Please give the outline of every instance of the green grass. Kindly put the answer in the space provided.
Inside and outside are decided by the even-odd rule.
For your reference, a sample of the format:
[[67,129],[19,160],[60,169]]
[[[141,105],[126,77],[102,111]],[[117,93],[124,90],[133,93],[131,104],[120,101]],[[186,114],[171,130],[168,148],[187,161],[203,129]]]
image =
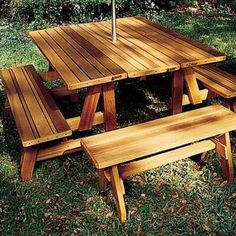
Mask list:
[[[229,186],[223,180],[218,156],[210,152],[204,164],[189,159],[175,163],[131,177],[125,183],[127,195],[125,196],[128,214],[128,221],[124,224],[120,224],[116,216],[117,215],[110,189],[100,192],[97,183],[97,173],[88,158],[82,153],[71,155],[48,161],[37,163],[32,181],[25,183],[20,181],[18,176],[21,147],[13,121],[8,120],[0,120],[0,235],[161,235],[236,235],[236,181]],[[116,88],[118,120],[119,127],[125,126],[168,115],[168,96],[166,92],[168,87],[170,91],[170,76],[157,78],[151,78],[146,81],[134,81],[126,84],[120,83]],[[229,57],[226,63],[221,63],[222,67],[236,75],[236,42],[235,19],[231,18],[196,16],[175,13],[160,16],[155,19],[172,28],[217,49],[227,53]],[[38,70],[47,70],[47,64],[32,42],[26,37],[25,32],[31,29],[26,27],[22,28],[2,22],[0,29],[0,67],[33,63]],[[234,157],[234,167],[236,167],[235,159],[236,149],[235,134],[231,134]],[[0,107],[4,104],[4,92],[1,85],[0,92]],[[65,100],[61,106],[63,110],[68,112],[67,104]],[[93,134],[103,130],[102,126],[93,129]],[[76,106],[69,110],[72,114],[78,111]]]

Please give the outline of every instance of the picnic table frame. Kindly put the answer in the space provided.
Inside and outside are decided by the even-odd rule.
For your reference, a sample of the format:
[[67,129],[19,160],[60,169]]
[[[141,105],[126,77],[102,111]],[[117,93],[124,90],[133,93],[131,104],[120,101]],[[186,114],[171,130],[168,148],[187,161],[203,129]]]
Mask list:
[[116,116],[115,101],[114,82],[119,80],[140,77],[169,72],[173,71],[172,88],[172,102],[171,106],[173,115],[182,111],[182,101],[183,97],[184,81],[188,90],[190,100],[193,104],[200,103],[202,99],[192,67],[199,65],[207,64],[225,60],[226,56],[224,54],[186,37],[167,28],[159,24],[150,21],[142,17],[129,17],[117,20],[117,41],[112,43],[111,36],[111,25],[110,21],[97,22],[82,24],[64,26],[30,32],[29,35],[41,51],[48,61],[51,68],[56,71],[65,84],[67,90],[78,90],[82,88],[88,88],[81,116],[78,125],[78,130],[82,131],[91,128],[94,122],[96,115],[96,110],[99,98],[102,94],[104,105],[104,119],[106,131],[116,128]]

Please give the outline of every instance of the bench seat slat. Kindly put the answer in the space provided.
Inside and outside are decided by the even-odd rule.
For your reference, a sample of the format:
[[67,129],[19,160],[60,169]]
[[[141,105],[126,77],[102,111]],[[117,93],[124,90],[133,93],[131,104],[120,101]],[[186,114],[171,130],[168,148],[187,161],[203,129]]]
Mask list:
[[4,85],[5,85],[6,92],[14,118],[23,146],[26,147],[72,135],[72,133],[66,121],[55,103],[48,92],[44,87],[40,78],[32,65],[27,65],[27,66],[10,69],[5,69],[1,70]]
[[97,168],[102,169],[114,165],[130,161],[149,155],[179,147],[191,143],[209,138],[236,129],[236,114],[221,105],[213,105],[211,106],[199,109],[152,121],[137,125],[85,138],[81,139],[81,144]]
[[[31,66],[27,66],[26,69],[28,72],[29,76],[31,76],[31,79],[44,106],[49,111],[48,114],[56,129],[56,132],[60,133],[61,132],[65,132],[65,130],[68,130],[68,125],[64,118],[53,99],[44,86],[40,78],[35,69]],[[34,77],[34,81],[33,79]]]
[[196,78],[202,82],[205,87],[225,98],[231,98],[236,96],[236,76],[235,76],[224,71],[212,65],[206,65],[202,66],[194,67],[194,71],[196,72]]
[[[41,136],[47,136],[51,134],[52,132],[56,131],[51,129],[50,125],[47,119],[47,110],[42,106],[41,102],[38,98],[38,94],[35,92],[35,88],[32,86],[32,82],[27,78],[28,76],[24,68],[14,68],[12,70],[15,75],[14,82],[20,95],[21,99],[24,103],[24,109],[28,111],[27,112],[28,121],[31,125],[31,127],[35,127],[38,133],[35,137],[39,138]],[[38,129],[36,128],[39,127]]]

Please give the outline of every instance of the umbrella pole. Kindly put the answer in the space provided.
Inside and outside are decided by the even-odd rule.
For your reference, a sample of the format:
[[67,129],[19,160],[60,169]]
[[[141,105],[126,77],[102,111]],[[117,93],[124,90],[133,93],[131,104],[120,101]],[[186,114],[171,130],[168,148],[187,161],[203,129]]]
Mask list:
[[116,26],[116,13],[115,4],[115,0],[112,0],[112,40],[114,43],[117,39]]

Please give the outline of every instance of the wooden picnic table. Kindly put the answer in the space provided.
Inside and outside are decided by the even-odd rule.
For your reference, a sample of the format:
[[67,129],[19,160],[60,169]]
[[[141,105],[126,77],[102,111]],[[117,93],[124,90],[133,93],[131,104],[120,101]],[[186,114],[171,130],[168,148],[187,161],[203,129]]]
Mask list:
[[91,128],[94,122],[98,100],[101,94],[103,95],[104,107],[104,119],[106,130],[110,130],[116,128],[116,115],[115,104],[114,81],[145,76],[173,71],[174,72],[172,86],[172,110],[173,114],[178,113],[182,111],[182,100],[183,94],[184,78],[189,92],[191,101],[195,104],[201,101],[201,95],[197,87],[197,82],[194,76],[193,66],[206,64],[226,60],[226,55],[186,37],[167,28],[157,23],[152,22],[142,17],[130,17],[117,20],[117,41],[112,43],[111,34],[111,22],[107,21],[57,27],[35,31],[29,33],[32,39],[47,59],[51,68],[56,71],[64,82],[68,90],[75,90],[83,88],[88,88],[81,116],[79,120],[78,129],[83,130]]

